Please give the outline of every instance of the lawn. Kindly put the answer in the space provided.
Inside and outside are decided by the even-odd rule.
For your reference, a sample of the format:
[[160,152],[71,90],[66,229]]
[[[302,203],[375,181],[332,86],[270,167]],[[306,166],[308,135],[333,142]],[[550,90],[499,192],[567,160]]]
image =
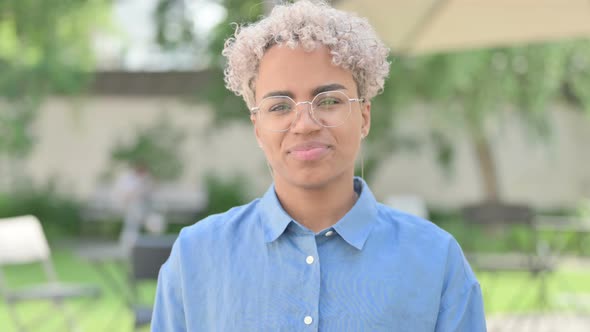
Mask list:
[[[117,332],[132,331],[132,316],[121,296],[109,288],[104,281],[90,265],[66,250],[53,250],[53,259],[57,272],[61,281],[98,285],[102,288],[103,294],[97,301],[89,300],[82,300],[70,301],[66,308],[84,318],[77,320],[80,331],[97,332]],[[37,303],[33,304],[19,304],[19,316],[31,319],[36,316],[42,316],[49,312],[50,317],[41,326],[37,327],[32,331],[66,331],[62,316],[45,303]],[[19,286],[42,280],[43,273],[39,265],[26,265],[5,269],[7,282],[11,286]],[[7,313],[5,303],[0,302],[0,332],[17,332]],[[155,282],[140,285],[141,298],[149,302],[153,297],[155,289]],[[113,264],[107,267],[117,272],[117,266]],[[119,273],[120,277],[125,278],[124,273]]]
[[[69,309],[82,311],[80,326],[80,331],[103,332],[132,331],[132,317],[125,304],[121,300],[119,295],[109,291],[105,284],[92,268],[86,263],[77,258],[64,249],[54,251],[54,262],[61,280],[67,281],[88,283],[101,285],[106,292],[97,302],[77,301],[68,306]],[[521,273],[503,273],[494,275],[478,273],[484,294],[486,312],[490,315],[497,313],[512,312],[536,311],[545,309],[536,302],[535,290],[539,284],[539,280],[531,280],[529,276]],[[563,300],[567,294],[581,294],[590,297],[590,271],[579,269],[570,269],[552,274],[548,279],[548,302],[553,310],[565,310]],[[7,271],[7,280],[10,285],[24,285],[38,280],[42,270],[37,266],[22,266],[17,268],[12,268]],[[44,324],[34,331],[64,331],[63,321],[59,319],[59,315],[52,315]],[[0,303],[0,332],[11,332],[16,331],[8,315],[4,303]],[[29,318],[43,312],[49,307],[45,304],[21,305],[19,312]],[[142,298],[149,300],[154,297],[155,283],[141,285]],[[517,303],[512,303],[516,295]],[[590,307],[586,307],[586,312],[590,312]]]

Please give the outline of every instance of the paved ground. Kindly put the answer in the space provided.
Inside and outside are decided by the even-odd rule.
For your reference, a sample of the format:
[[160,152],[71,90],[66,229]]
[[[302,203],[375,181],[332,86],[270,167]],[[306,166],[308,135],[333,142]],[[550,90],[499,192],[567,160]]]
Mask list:
[[549,314],[544,315],[534,314],[516,316],[512,315],[495,316],[487,318],[488,328],[488,332],[590,332],[590,314],[586,315],[564,314]]

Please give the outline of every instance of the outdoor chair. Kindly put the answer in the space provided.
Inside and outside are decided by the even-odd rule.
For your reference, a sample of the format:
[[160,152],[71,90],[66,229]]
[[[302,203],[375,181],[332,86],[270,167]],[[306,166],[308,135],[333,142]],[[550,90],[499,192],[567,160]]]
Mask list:
[[130,251],[132,246],[140,235],[142,225],[145,221],[146,213],[136,206],[132,206],[125,214],[122,229],[118,238],[116,241],[100,242],[92,243],[85,242],[75,248],[77,256],[87,261],[105,283],[109,290],[126,300],[128,296],[127,283],[124,276],[130,257]]
[[[134,290],[130,285],[127,276],[132,264],[132,248],[137,243],[138,238],[142,236],[142,228],[149,216],[144,206],[137,204],[129,207],[125,213],[122,230],[117,241],[90,244],[86,243],[76,248],[76,254],[82,259],[87,261],[100,278],[106,287],[105,291],[114,294],[118,300],[115,305],[111,306],[112,316],[109,320],[108,326],[114,326],[123,311],[120,309],[133,306]],[[143,316],[144,311],[138,310],[136,316]]]
[[[514,292],[510,301],[511,308],[518,307],[520,301],[525,300],[525,293],[532,289],[535,293],[537,303],[542,307],[548,307],[546,276],[556,268],[556,261],[549,251],[549,246],[540,239],[536,225],[534,214],[531,208],[525,205],[489,203],[467,206],[461,211],[469,231],[465,251],[468,260],[476,272],[488,272],[492,279],[500,273],[513,272],[521,272],[527,275],[523,285]],[[484,296],[494,296],[493,283],[487,283],[489,289],[484,289]],[[485,246],[496,247],[492,250],[480,250]],[[477,232],[481,232],[481,236],[475,236]],[[498,244],[503,244],[503,247],[497,248]],[[486,239],[485,243],[482,239]]]
[[[473,252],[474,243],[469,243],[468,254],[471,263],[479,269],[492,272],[497,271],[527,271],[534,275],[550,271],[554,266],[548,251],[548,246],[540,240],[534,217],[534,213],[529,207],[521,205],[493,204],[482,204],[465,207],[462,211],[463,218],[468,223],[468,227],[472,229],[479,225],[479,230],[484,232],[487,238],[498,237],[494,240],[509,238],[509,243],[502,253],[491,253]],[[521,231],[522,236],[510,233]],[[511,234],[515,238],[510,238]]]
[[[17,308],[19,304],[30,302],[49,302],[55,310],[61,312],[69,329],[73,330],[76,326],[74,315],[65,305],[66,301],[80,298],[95,299],[100,296],[100,288],[89,285],[74,284],[60,282],[52,262],[50,249],[40,222],[35,216],[29,215],[17,217],[0,219],[0,296],[7,305],[8,312],[15,324],[18,331],[37,330],[34,328],[45,323],[50,316],[31,318],[22,319]],[[9,287],[7,280],[3,271],[10,265],[39,264],[42,268],[46,281],[21,287]]]
[[161,267],[168,258],[176,236],[140,236],[131,248],[131,267],[129,275],[132,293],[132,297],[130,304],[134,317],[134,328],[138,329],[145,326],[150,326],[152,315],[152,302],[148,303],[142,295],[140,286],[145,282],[154,282],[157,280],[159,271]]

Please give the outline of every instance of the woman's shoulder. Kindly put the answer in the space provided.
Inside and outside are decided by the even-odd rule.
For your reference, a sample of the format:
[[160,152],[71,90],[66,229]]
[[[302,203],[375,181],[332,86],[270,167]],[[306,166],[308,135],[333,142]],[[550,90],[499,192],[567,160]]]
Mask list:
[[244,205],[234,207],[224,212],[210,215],[189,226],[183,228],[179,236],[180,241],[195,240],[204,240],[218,238],[225,236],[235,236],[239,229],[245,226],[251,226],[257,223],[258,218],[257,207],[259,203],[259,199],[255,199],[249,203]]
[[449,242],[455,241],[452,235],[431,221],[422,217],[411,214],[379,203],[378,206],[378,215],[380,220],[384,226],[389,228],[398,234],[403,234],[417,240],[423,238],[428,241],[436,240],[440,241]]

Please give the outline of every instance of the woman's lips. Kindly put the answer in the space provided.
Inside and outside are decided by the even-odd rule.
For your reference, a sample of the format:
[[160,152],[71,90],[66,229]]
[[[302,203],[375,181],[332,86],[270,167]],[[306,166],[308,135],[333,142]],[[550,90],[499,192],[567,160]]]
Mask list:
[[321,159],[329,150],[328,145],[316,143],[307,143],[296,146],[290,150],[290,154],[296,159],[304,161],[312,161]]

